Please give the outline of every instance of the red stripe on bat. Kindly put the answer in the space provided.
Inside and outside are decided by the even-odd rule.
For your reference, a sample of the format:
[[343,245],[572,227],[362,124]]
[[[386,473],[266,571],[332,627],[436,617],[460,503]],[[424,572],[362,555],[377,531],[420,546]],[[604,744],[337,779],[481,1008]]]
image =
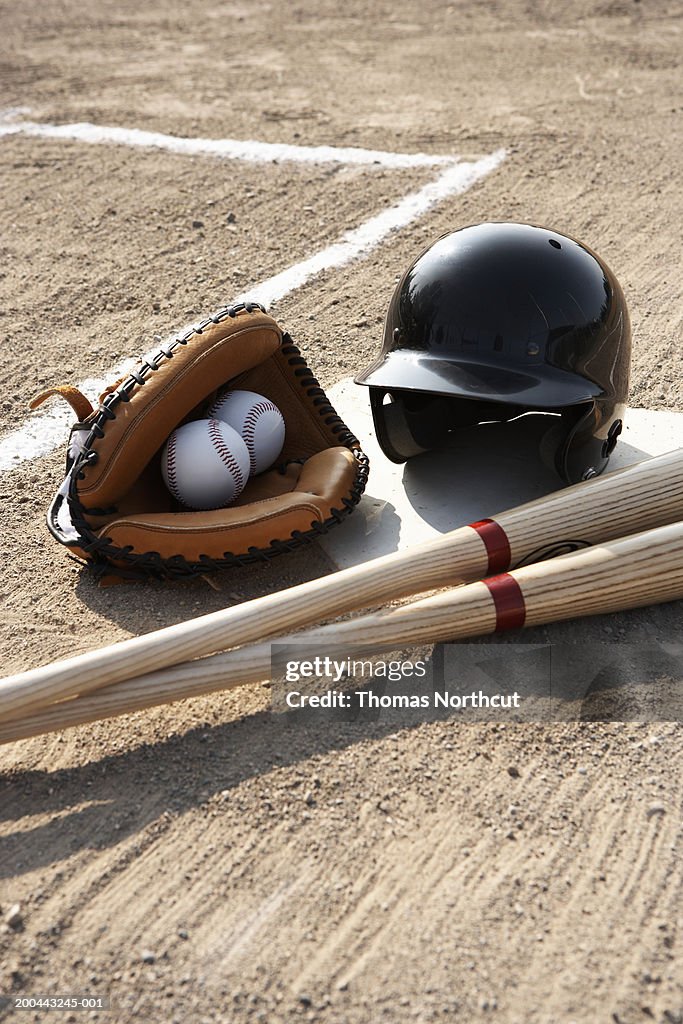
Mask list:
[[496,631],[520,628],[524,625],[526,614],[526,608],[523,594],[517,582],[511,575],[506,573],[483,580],[493,597],[496,613]]
[[484,543],[488,557],[487,573],[493,574],[502,572],[509,568],[511,557],[510,547],[508,538],[504,530],[498,523],[491,519],[485,519],[468,525],[476,531]]

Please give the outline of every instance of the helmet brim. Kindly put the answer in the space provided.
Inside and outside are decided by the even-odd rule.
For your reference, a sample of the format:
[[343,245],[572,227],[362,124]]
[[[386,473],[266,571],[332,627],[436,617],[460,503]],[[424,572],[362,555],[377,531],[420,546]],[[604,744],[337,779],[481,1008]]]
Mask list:
[[546,363],[530,366],[524,370],[466,360],[452,361],[425,354],[398,351],[384,354],[369,367],[354,378],[357,384],[385,389],[439,394],[478,401],[485,401],[545,409],[559,409],[578,403],[591,401],[605,394],[598,384]]

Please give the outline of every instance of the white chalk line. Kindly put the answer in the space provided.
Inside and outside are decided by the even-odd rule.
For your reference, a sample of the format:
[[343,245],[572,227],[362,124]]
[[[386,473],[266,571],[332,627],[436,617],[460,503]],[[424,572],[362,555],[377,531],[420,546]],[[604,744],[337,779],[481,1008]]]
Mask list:
[[[505,150],[501,149],[477,161],[455,164],[448,167],[436,179],[365,222],[355,229],[345,232],[339,241],[237,296],[233,301],[258,301],[267,307],[308,282],[324,270],[336,268],[366,255],[392,232],[407,226],[436,204],[451,196],[463,193],[477,181],[496,169],[505,158]],[[44,412],[30,416],[22,426],[0,439],[0,473],[11,471],[26,461],[49,454],[63,444],[73,421],[73,413],[62,401],[55,402]],[[139,363],[132,359],[112,370],[104,379],[88,379],[76,385],[84,394],[97,398],[113,380],[128,372]]]
[[453,164],[458,161],[455,155],[406,154],[352,147],[308,146],[261,142],[252,140],[188,138],[148,131],[111,126],[100,126],[87,122],[58,125],[28,121],[15,121],[16,112],[8,110],[0,118],[0,137],[20,134],[37,137],[75,141],[92,144],[120,145],[137,148],[156,149],[183,155],[208,155],[220,158],[250,162],[269,163],[284,161],[312,164],[377,165],[394,169],[428,167]]
[[366,221],[357,228],[345,232],[339,241],[243,293],[238,297],[238,301],[255,300],[268,306],[303,285],[324,270],[336,268],[367,254],[391,233],[406,226],[429,210],[434,205],[453,195],[462,193],[478,180],[497,168],[505,156],[505,151],[501,149],[475,162],[463,162],[445,169],[437,179],[415,192],[407,195],[399,202]]

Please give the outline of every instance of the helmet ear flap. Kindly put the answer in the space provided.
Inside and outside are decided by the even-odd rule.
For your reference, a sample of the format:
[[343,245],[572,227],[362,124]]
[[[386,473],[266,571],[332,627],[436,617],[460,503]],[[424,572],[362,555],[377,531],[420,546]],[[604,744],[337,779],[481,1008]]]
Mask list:
[[565,447],[569,428],[563,416],[553,419],[553,424],[541,438],[539,445],[539,451],[541,460],[546,467],[561,475],[557,460],[558,452]]
[[621,431],[621,419],[614,420],[605,439],[601,435],[600,413],[594,401],[588,407],[580,406],[563,410],[561,417],[541,439],[540,451],[543,462],[554,469],[567,484],[574,484],[601,474],[607,466],[610,455],[616,445],[618,435]]

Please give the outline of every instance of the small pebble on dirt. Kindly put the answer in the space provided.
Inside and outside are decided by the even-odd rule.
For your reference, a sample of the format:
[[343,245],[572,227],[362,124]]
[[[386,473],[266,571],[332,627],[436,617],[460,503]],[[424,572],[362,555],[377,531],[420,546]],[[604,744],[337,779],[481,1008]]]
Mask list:
[[15,904],[10,907],[5,916],[5,922],[11,929],[19,929],[23,924],[23,916],[21,910],[20,904]]

